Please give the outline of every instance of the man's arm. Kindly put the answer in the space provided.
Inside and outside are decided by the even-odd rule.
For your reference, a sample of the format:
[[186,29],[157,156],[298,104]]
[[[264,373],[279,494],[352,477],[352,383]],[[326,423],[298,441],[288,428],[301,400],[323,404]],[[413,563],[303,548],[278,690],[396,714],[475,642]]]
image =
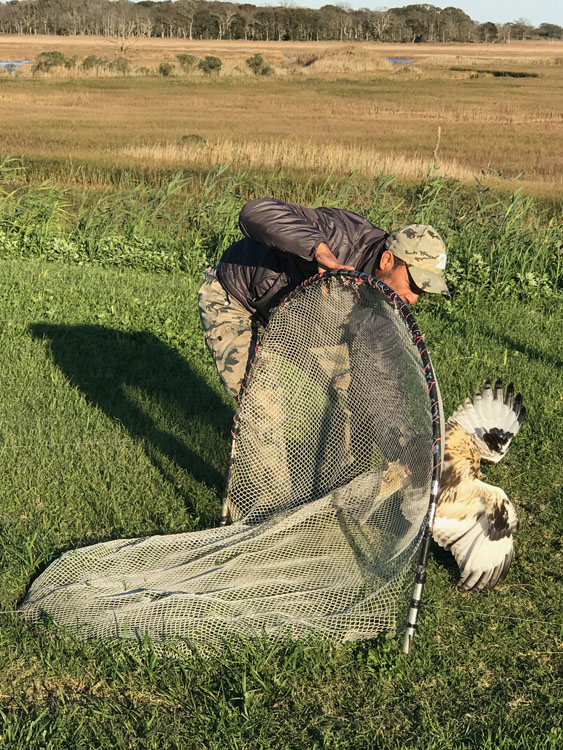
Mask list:
[[337,270],[339,269],[354,270],[353,266],[344,265],[340,264],[338,260],[334,255],[326,243],[322,242],[317,248],[314,257],[317,264],[319,273],[323,273],[328,270]]
[[262,198],[248,202],[241,211],[239,219],[240,228],[246,236],[263,245],[275,248],[283,252],[295,255],[307,261],[317,261],[319,272],[323,273],[327,270],[344,269],[354,270],[352,266],[341,265],[327,243],[325,235],[309,218],[306,210],[295,204],[288,203],[269,198]]

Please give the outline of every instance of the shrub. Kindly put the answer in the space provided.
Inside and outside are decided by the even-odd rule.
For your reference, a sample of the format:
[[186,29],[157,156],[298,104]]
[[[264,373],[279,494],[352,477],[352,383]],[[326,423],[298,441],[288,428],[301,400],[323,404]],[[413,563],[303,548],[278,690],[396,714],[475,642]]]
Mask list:
[[108,69],[124,74],[128,73],[130,69],[130,62],[127,58],[123,57],[118,57],[109,64]]
[[100,58],[95,55],[88,55],[82,62],[82,68],[86,71],[91,70],[95,68],[101,68],[106,66],[109,62],[104,58]]
[[199,59],[198,68],[206,74],[212,74],[216,73],[218,74],[222,66],[222,62],[220,58],[212,56],[207,56],[200,60]]
[[201,135],[197,134],[186,134],[181,137],[181,141],[183,145],[191,144],[194,145],[203,145],[207,142]]
[[298,66],[304,67],[308,67],[315,63],[315,62],[319,60],[319,56],[310,52],[309,54],[304,54],[297,57],[295,61]]
[[32,68],[32,73],[35,74],[39,72],[49,72],[52,68],[64,66],[68,68],[73,66],[76,58],[69,60],[60,51],[50,51],[46,52],[41,52],[38,56],[35,63]]
[[167,77],[172,75],[175,67],[172,63],[166,61],[162,61],[159,66],[158,71],[161,76]]
[[250,57],[246,60],[246,64],[255,75],[266,76],[272,74],[273,68],[269,64],[260,54],[256,53],[254,56]]
[[188,72],[193,69],[198,61],[198,58],[193,55],[189,54],[177,54],[176,57],[181,67],[184,72]]
[[149,68],[144,66],[142,66],[136,69],[136,73],[143,75],[149,75],[151,72]]

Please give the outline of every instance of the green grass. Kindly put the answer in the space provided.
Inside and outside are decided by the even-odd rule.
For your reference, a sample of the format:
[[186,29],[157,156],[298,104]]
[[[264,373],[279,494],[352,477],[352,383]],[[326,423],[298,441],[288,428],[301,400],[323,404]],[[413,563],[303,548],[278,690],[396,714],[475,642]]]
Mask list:
[[[102,540],[205,528],[217,524],[233,408],[202,345],[196,306],[199,268],[219,251],[224,234],[236,233],[236,208],[253,186],[213,188],[204,200],[191,199],[196,220],[174,219],[173,201],[143,224],[145,241],[167,241],[177,232],[178,245],[167,246],[170,265],[155,267],[128,231],[131,221],[141,221],[149,192],[130,200],[130,214],[111,226],[112,235],[132,248],[128,265],[107,257],[99,241],[112,218],[91,230],[78,209],[42,213],[36,193],[33,222],[21,220],[25,189],[0,201],[0,226],[16,242],[0,261],[0,457],[0,610],[0,747],[5,748],[321,748],[508,748],[516,750],[559,748],[563,744],[561,657],[563,629],[560,607],[562,565],[560,544],[563,437],[563,308],[560,287],[560,229],[543,221],[538,206],[485,194],[488,208],[478,209],[476,196],[458,194],[456,186],[433,182],[414,191],[382,192],[370,215],[390,223],[411,216],[437,223],[452,244],[452,280],[458,290],[450,303],[428,297],[415,310],[431,352],[448,414],[488,376],[512,380],[523,395],[530,414],[506,460],[486,473],[510,495],[521,517],[514,564],[506,581],[490,594],[475,596],[455,591],[456,567],[449,555],[433,546],[414,654],[409,660],[399,652],[400,636],[354,644],[242,642],[230,650],[187,659],[158,656],[149,641],[132,651],[119,644],[83,642],[51,625],[30,626],[11,613],[33,578],[64,550]],[[55,234],[70,242],[79,237],[90,241],[90,255],[51,254]],[[182,266],[180,247],[181,226],[205,239]],[[358,210],[370,209],[367,197],[352,186],[347,193],[329,196]],[[205,226],[213,226],[213,239],[206,238]],[[195,234],[183,238],[187,249]]]

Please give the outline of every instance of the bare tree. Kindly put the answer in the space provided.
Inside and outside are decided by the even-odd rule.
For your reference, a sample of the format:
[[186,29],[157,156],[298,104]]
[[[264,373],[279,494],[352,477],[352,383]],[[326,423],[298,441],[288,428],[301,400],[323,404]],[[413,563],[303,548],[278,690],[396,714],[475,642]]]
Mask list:
[[376,41],[383,41],[386,31],[391,27],[391,17],[387,11],[374,11],[369,14],[368,27],[373,36]]
[[177,4],[177,13],[184,23],[183,34],[184,38],[188,37],[191,41],[193,38],[193,32],[194,16],[197,11],[199,3],[195,0],[180,0]]
[[219,25],[219,39],[221,39],[228,34],[229,28],[232,21],[237,14],[237,8],[227,3],[214,3],[212,13],[217,18]]

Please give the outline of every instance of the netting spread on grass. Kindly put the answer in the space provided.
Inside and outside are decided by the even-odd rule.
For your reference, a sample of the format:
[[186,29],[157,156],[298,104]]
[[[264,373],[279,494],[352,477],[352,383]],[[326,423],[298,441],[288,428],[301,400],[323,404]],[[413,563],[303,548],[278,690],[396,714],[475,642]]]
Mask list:
[[79,629],[82,636],[168,639],[183,637],[200,644],[218,643],[241,636],[302,637],[313,634],[343,641],[371,637],[395,627],[398,613],[407,604],[406,580],[421,539],[428,507],[432,474],[433,415],[429,394],[429,361],[425,371],[420,354],[420,332],[408,324],[409,308],[379,283],[360,274],[338,273],[316,278],[299,289],[275,311],[258,346],[237,410],[226,502],[232,525],[197,532],[106,542],[65,553],[45,570],[31,586],[20,610],[33,621],[46,614],[59,624]]

